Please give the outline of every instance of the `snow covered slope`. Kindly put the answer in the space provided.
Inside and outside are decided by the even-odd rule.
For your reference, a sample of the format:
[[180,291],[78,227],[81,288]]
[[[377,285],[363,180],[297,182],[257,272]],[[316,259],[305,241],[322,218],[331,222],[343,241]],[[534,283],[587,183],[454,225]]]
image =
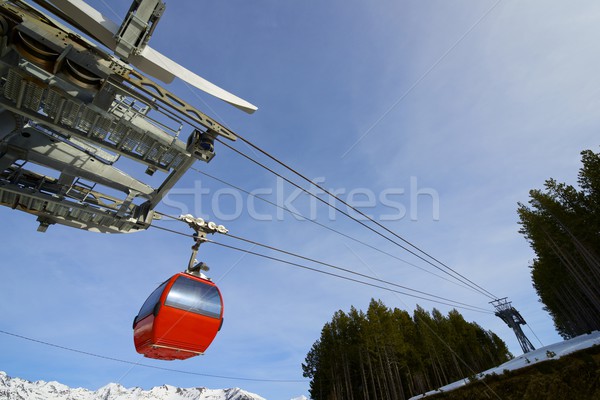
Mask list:
[[153,400],[265,400],[264,398],[237,388],[231,389],[224,389],[190,388],[184,389],[166,385],[155,387],[148,391],[137,388],[128,389],[118,384],[111,383],[95,391],[79,388],[74,389],[57,382],[47,382],[41,381],[31,382],[18,378],[11,378],[4,372],[0,371],[0,399],[23,400]]
[[[516,370],[540,362],[552,359],[557,359],[565,355],[600,344],[600,331],[596,331],[589,334],[576,337],[575,338],[540,348],[515,358],[497,367],[490,369],[478,374],[477,377],[481,378],[487,375],[495,374],[499,375],[503,374],[505,370]],[[412,397],[410,400],[420,399],[427,396],[449,391],[464,386],[469,383],[469,379],[463,379],[424,394]]]

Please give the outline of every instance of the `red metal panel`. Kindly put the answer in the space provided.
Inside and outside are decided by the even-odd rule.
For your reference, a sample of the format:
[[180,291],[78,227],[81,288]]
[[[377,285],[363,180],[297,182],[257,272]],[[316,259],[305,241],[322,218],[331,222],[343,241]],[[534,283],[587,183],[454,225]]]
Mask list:
[[160,304],[156,317],[152,314],[135,323],[134,332],[134,340],[137,352],[147,357],[166,360],[190,358],[206,351],[218,333],[223,316],[222,299],[217,287],[221,304],[221,313],[219,319],[168,306],[164,304],[168,294],[176,279],[180,277],[193,280],[217,288],[213,282],[184,273],[173,275],[160,297]]

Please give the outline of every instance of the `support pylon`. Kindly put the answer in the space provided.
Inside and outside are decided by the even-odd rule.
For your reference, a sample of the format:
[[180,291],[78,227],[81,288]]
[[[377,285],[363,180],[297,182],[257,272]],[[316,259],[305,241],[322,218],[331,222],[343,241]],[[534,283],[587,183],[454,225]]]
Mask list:
[[496,309],[495,315],[502,319],[514,332],[524,353],[527,353],[536,349],[535,348],[526,336],[521,328],[521,325],[525,325],[526,321],[514,307],[512,307],[511,302],[507,301],[507,297],[490,302]]

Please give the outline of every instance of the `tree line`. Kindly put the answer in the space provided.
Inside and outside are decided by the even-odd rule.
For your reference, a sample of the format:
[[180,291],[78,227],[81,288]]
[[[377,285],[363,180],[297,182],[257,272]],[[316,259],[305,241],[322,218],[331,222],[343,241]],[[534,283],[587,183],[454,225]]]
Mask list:
[[434,308],[431,313],[418,306],[412,316],[404,310],[387,308],[381,301],[372,300],[366,313],[352,307],[349,313],[338,311],[322,330],[320,338],[312,346],[302,366],[304,376],[310,379],[310,395],[313,400],[362,400],[377,399],[400,400],[431,390],[498,365],[512,358],[505,343],[493,332],[485,330],[474,322],[467,322],[457,310],[451,310],[446,317]]
[[578,175],[578,188],[550,179],[545,182],[544,190],[530,190],[529,206],[519,203],[518,211],[521,227],[520,231],[529,242],[536,255],[531,267],[533,285],[541,301],[553,319],[557,331],[566,339],[595,330],[600,330],[600,154],[585,149],[581,154],[582,166]]

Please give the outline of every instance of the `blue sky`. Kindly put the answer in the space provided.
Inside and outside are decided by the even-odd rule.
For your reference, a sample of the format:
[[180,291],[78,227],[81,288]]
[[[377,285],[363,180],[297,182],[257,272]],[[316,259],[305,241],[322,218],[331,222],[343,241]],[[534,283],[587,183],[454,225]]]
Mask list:
[[[168,88],[309,177],[361,205],[375,195],[376,206],[360,208],[377,219],[405,210],[405,216],[382,223],[501,298],[507,295],[545,345],[559,340],[531,285],[528,266],[534,255],[518,231],[516,202],[527,202],[529,189],[540,188],[548,177],[575,184],[581,149],[598,150],[600,56],[597,47],[600,5],[592,1],[377,1],[230,1],[170,1],[150,43],[156,49],[213,82],[256,104],[260,110],[249,116],[177,81]],[[142,359],[133,348],[131,321],[148,294],[163,280],[186,267],[192,240],[154,229],[131,235],[103,235],[54,226],[41,235],[32,216],[5,208],[0,209],[3,256],[0,295],[1,329],[56,344],[121,359],[204,374],[263,379],[300,380],[304,357],[335,310],[366,309],[371,298],[381,298],[386,305],[413,311],[415,304],[448,312],[449,307],[393,294],[206,244],[198,257],[208,263],[225,299],[225,325],[205,356],[171,363]],[[224,191],[225,186],[190,170],[158,210],[175,216],[182,211],[175,203],[225,224],[232,233],[462,302],[487,307],[487,298],[362,246],[315,225],[258,203],[250,209],[245,195]],[[164,384],[218,388],[238,386],[273,400],[308,394],[308,382],[274,383],[214,378],[173,373],[97,359],[2,335],[0,339],[0,370],[28,380],[56,380],[74,387],[98,388],[110,382],[146,388]],[[269,200],[286,199],[301,212],[313,212],[320,221],[425,268],[429,267],[365,229],[320,206],[315,208],[304,194],[294,197],[294,189],[278,183],[275,177],[219,146],[211,164],[195,164],[200,169],[250,191],[260,189]],[[513,333],[496,316],[461,310],[465,318],[499,334],[515,355],[521,352]],[[90,3],[115,21],[129,9],[127,2],[94,1]],[[188,232],[184,225],[164,220],[162,226]],[[250,148],[238,142],[235,147],[252,155]],[[200,187],[210,190],[206,195],[192,194]],[[257,155],[258,159],[276,168],[267,158]],[[538,340],[525,328],[535,346]]]

